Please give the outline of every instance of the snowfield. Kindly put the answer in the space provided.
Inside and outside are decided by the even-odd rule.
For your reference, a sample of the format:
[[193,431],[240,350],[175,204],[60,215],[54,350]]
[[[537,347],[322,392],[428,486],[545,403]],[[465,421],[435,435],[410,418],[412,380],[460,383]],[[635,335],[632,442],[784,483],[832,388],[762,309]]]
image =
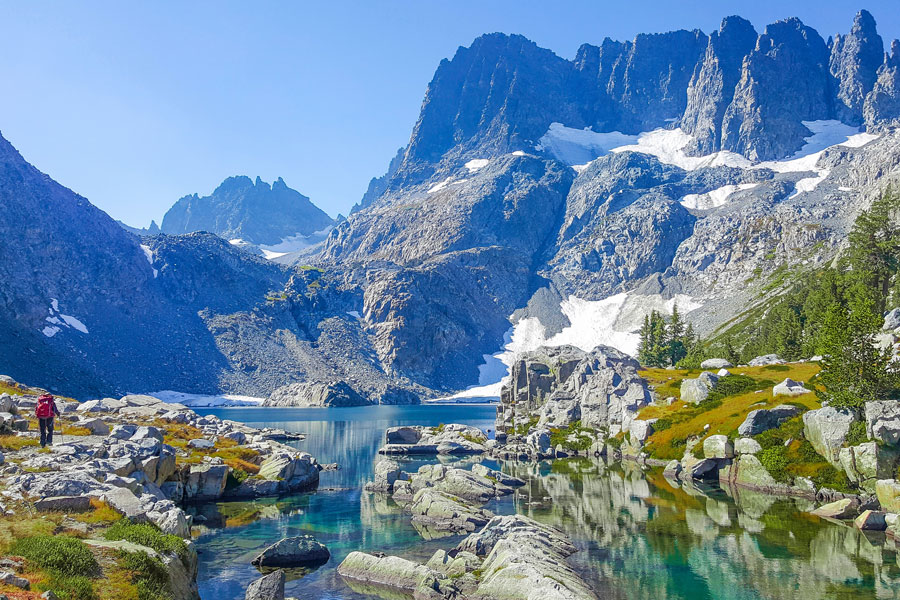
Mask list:
[[681,199],[680,203],[688,209],[706,210],[722,206],[728,202],[730,195],[737,191],[751,189],[760,184],[754,183],[749,184],[728,185],[700,194],[690,194],[686,195]]
[[193,394],[167,390],[145,394],[167,403],[178,403],[192,408],[199,407],[224,407],[247,406],[260,406],[265,399],[248,396],[234,395],[227,394],[225,395],[209,395]]
[[503,349],[492,355],[483,355],[484,362],[479,368],[479,384],[452,396],[435,399],[430,402],[485,402],[498,401],[502,387],[508,379],[510,370],[519,354],[535,350],[543,346],[573,345],[587,352],[600,345],[610,346],[632,355],[636,355],[639,341],[638,331],[645,315],[654,309],[670,315],[676,302],[682,315],[701,307],[702,303],[687,295],[679,295],[667,300],[658,295],[642,295],[630,293],[622,293],[597,301],[590,301],[571,296],[560,303],[560,309],[571,324],[558,333],[548,337],[546,328],[537,317],[524,318],[515,323],[505,335]]

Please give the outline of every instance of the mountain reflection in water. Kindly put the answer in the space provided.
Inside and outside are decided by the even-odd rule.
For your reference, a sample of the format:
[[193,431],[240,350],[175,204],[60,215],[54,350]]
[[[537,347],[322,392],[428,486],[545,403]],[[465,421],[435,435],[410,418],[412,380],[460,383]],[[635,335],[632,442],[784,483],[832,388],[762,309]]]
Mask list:
[[[569,559],[603,598],[648,599],[894,598],[900,596],[900,569],[895,544],[882,533],[861,532],[848,526],[826,522],[803,512],[810,506],[802,499],[784,499],[743,489],[728,490],[669,482],[657,471],[644,472],[630,464],[607,466],[602,460],[574,459],[539,464],[486,462],[528,482],[512,496],[488,504],[489,509],[500,514],[518,512],[563,529],[582,550]],[[424,561],[438,548],[451,548],[462,536],[430,539],[434,532],[418,531],[388,496],[361,492],[362,485],[370,478],[385,428],[395,425],[461,422],[493,430],[494,406],[387,406],[339,409],[208,409],[201,412],[229,419],[307,433],[307,439],[292,445],[312,453],[323,463],[339,462],[341,470],[321,473],[320,490],[287,498],[202,505],[193,510],[206,519],[196,545],[200,553],[200,589],[203,600],[242,600],[247,584],[260,574],[248,563],[259,550],[285,536],[311,533],[330,548],[332,560],[316,569],[288,573],[287,596],[345,600],[403,595],[348,584],[336,573],[337,566],[351,550],[382,551]],[[414,470],[426,461],[409,461],[405,470]],[[455,462],[467,469],[473,458]]]

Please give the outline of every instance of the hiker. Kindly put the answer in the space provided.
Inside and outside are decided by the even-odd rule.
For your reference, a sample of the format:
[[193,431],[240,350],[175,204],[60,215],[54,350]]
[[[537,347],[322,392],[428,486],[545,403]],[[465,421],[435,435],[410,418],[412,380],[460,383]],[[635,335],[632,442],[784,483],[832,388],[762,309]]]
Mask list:
[[53,395],[45,394],[39,397],[36,409],[36,415],[39,421],[40,433],[40,444],[42,448],[48,444],[52,445],[53,432],[54,428],[54,417],[61,415],[55,403]]

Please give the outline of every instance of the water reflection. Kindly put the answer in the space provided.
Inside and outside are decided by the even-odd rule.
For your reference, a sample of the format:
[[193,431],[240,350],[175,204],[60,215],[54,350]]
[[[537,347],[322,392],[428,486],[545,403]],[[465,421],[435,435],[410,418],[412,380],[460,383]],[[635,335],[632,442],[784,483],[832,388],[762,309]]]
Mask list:
[[[645,472],[632,465],[608,465],[600,461],[576,459],[551,463],[488,463],[527,482],[523,489],[487,507],[498,513],[519,512],[567,531],[581,550],[572,557],[576,567],[603,598],[651,599],[892,598],[900,596],[900,556],[893,541],[882,534],[863,533],[847,526],[825,522],[800,511],[810,508],[807,501],[779,498],[742,489],[724,490],[706,485],[669,482],[659,472]],[[304,598],[347,599],[390,597],[385,591],[349,586],[335,572],[336,565],[352,550],[384,551],[424,561],[438,548],[452,547],[460,536],[430,540],[432,532],[417,530],[390,497],[360,492],[362,483],[371,477],[373,460],[384,429],[389,425],[462,421],[485,427],[492,425],[493,407],[478,415],[474,407],[442,409],[429,414],[426,407],[391,407],[391,416],[364,410],[338,422],[315,421],[285,413],[265,422],[258,419],[271,413],[252,408],[246,421],[309,432],[308,441],[298,444],[326,462],[340,462],[344,468],[336,473],[323,473],[323,486],[337,488],[285,499],[211,505],[198,508],[208,530],[197,540],[201,555],[201,592],[203,599],[241,599],[247,583],[259,574],[248,563],[261,548],[283,536],[311,532],[333,551],[330,563],[288,583],[286,594]],[[237,418],[233,410],[216,412],[225,418]],[[404,413],[413,408],[426,412]]]

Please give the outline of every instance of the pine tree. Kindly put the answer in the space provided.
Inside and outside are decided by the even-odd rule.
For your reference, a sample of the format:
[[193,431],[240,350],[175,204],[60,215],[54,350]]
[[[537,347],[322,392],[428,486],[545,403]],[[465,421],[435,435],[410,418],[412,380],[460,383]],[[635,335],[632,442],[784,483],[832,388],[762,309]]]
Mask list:
[[852,277],[867,287],[873,288],[878,291],[877,302],[875,309],[879,314],[884,312],[891,289],[891,283],[900,266],[900,230],[893,219],[900,203],[900,196],[889,186],[882,195],[874,201],[871,207],[858,216],[848,237],[850,244],[848,255]]
[[675,365],[688,354],[685,343],[685,326],[682,320],[676,302],[673,307],[672,315],[670,319],[667,333],[668,339],[668,355],[669,364]]

